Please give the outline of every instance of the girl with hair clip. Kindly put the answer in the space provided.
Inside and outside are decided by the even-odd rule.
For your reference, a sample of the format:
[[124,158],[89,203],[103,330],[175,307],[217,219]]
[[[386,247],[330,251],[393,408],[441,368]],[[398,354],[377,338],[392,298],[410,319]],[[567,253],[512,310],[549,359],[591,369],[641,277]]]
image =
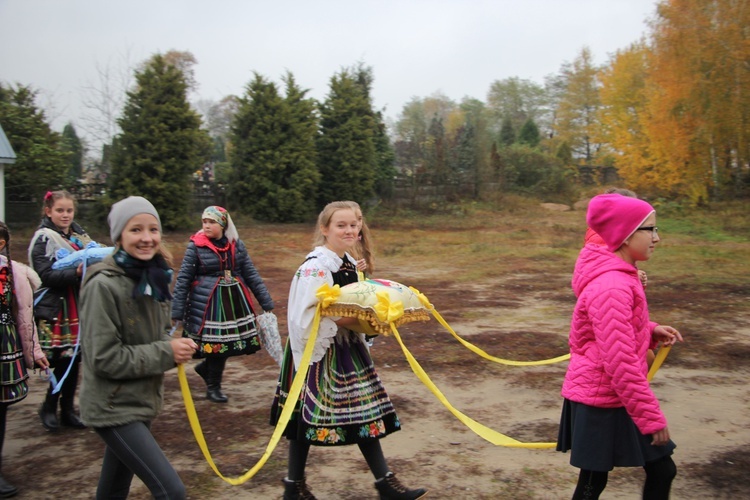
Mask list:
[[[28,370],[34,369],[35,365],[45,370],[49,367],[49,363],[39,344],[33,316],[33,293],[41,284],[39,277],[32,269],[11,259],[9,229],[5,223],[0,222],[0,464],[6,428],[6,417],[9,406],[25,398],[28,392]],[[9,483],[0,474],[0,498],[10,497],[18,492],[17,488]]]
[[682,335],[673,327],[660,325],[650,320],[645,293],[638,277],[636,263],[650,258],[659,240],[654,208],[645,201],[613,193],[596,196],[590,201],[587,213],[587,223],[603,240],[606,246],[589,242],[581,251],[575,266],[572,283],[577,300],[572,317],[569,339],[571,357],[561,392],[564,399],[557,446],[558,451],[571,451],[570,464],[580,469],[579,476],[573,499],[597,500],[607,484],[608,472],[615,467],[642,467],[647,472],[642,497],[650,500],[667,499],[677,470],[671,456],[676,445],[671,441],[666,419],[648,381],[647,349],[682,341]]
[[[48,431],[55,432],[62,425],[78,429],[85,428],[74,409],[74,400],[78,379],[80,355],[74,355],[78,337],[78,297],[83,268],[82,264],[76,268],[52,269],[57,257],[57,250],[64,249],[70,251],[82,250],[91,240],[85,230],[74,221],[76,206],[74,197],[66,190],[46,192],[43,204],[42,220],[30,243],[28,251],[29,263],[42,280],[42,288],[38,292],[34,309],[41,345],[54,369],[52,380],[62,380],[62,385],[59,392],[53,393],[52,381],[38,413],[42,424]],[[59,400],[61,413],[59,422],[56,413]]]
[[[284,480],[284,500],[315,499],[306,484],[305,469],[310,446],[336,446],[357,444],[375,479],[375,486],[381,499],[408,500],[420,498],[426,494],[426,489],[407,489],[388,467],[379,440],[401,429],[401,425],[394,408],[377,374],[363,335],[347,328],[359,322],[356,318],[322,317],[305,384],[299,401],[291,402],[296,409],[284,432],[290,443],[287,476]],[[316,231],[315,246],[294,275],[289,292],[288,323],[289,334],[271,415],[271,424],[276,425],[285,404],[293,378],[300,364],[307,341],[310,336],[318,302],[316,292],[323,284],[344,286],[359,281],[354,261],[349,252],[357,242],[360,226],[355,210],[350,202],[330,202],[319,215]]]
[[170,336],[170,285],[173,273],[170,267],[171,257],[161,244],[162,235],[159,215],[151,203],[143,197],[132,196],[113,204],[108,217],[111,238],[115,245],[114,253],[87,270],[82,288],[81,309],[83,357],[83,380],[80,400],[82,417],[96,432],[106,444],[96,495],[96,499],[127,498],[134,474],[138,476],[149,489],[155,499],[186,499],[185,486],[150,432],[151,422],[162,410],[164,372],[191,359],[198,346],[190,338],[174,338]]
[[202,214],[202,229],[191,236],[176,282],[171,312],[173,325],[183,321],[184,330],[182,334],[195,340],[200,347],[196,355],[205,359],[194,368],[207,384],[207,400],[217,403],[225,403],[229,400],[220,388],[227,357],[254,353],[262,347],[259,340],[255,313],[252,308],[251,290],[265,313],[275,308],[271,297],[232,221],[230,214],[223,207],[209,205]]

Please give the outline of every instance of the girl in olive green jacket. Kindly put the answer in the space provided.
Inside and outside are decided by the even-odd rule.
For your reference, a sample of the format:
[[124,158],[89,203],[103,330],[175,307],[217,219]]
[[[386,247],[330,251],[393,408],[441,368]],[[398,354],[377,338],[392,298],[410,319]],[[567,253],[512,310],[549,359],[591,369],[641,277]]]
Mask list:
[[92,427],[104,441],[106,446],[96,498],[126,498],[134,473],[146,484],[155,499],[185,499],[185,486],[150,433],[150,424],[162,408],[163,375],[165,371],[191,359],[197,345],[190,338],[172,338],[167,333],[170,324],[169,287],[172,276],[161,242],[161,226],[159,216],[152,204],[142,197],[130,197],[114,204],[109,215],[110,235],[115,245],[114,253],[89,269],[83,282],[81,300],[81,318],[83,357],[83,379],[80,398],[81,414],[86,424]]

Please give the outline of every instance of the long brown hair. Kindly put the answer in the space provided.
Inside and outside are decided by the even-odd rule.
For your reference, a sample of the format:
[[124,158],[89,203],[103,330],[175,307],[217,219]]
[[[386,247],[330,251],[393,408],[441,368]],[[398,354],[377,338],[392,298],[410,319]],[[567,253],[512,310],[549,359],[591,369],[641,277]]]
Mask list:
[[352,207],[358,219],[361,219],[361,228],[358,236],[358,240],[352,250],[352,253],[356,260],[364,259],[367,265],[366,273],[370,275],[374,272],[375,268],[374,261],[374,256],[370,232],[363,215],[360,205],[354,201],[347,201]]

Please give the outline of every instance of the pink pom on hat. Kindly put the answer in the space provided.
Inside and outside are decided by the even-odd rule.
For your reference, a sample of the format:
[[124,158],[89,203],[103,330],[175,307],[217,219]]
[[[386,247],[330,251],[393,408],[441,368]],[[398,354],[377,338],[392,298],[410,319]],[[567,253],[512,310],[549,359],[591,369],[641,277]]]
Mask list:
[[655,210],[650,204],[642,200],[613,193],[595,196],[589,203],[586,217],[588,225],[603,239],[610,251],[615,251],[632,235]]

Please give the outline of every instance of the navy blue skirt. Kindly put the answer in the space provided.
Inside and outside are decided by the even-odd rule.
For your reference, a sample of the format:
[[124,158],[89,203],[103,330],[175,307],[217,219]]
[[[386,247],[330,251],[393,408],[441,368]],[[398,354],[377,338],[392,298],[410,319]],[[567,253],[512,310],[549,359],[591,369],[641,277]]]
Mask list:
[[599,408],[564,399],[557,443],[557,451],[566,452],[571,449],[570,464],[581,469],[595,471],[609,471],[616,467],[638,467],[672,454],[676,446],[670,439],[668,445],[656,446],[651,445],[652,437],[641,433],[624,407],[616,408]]

